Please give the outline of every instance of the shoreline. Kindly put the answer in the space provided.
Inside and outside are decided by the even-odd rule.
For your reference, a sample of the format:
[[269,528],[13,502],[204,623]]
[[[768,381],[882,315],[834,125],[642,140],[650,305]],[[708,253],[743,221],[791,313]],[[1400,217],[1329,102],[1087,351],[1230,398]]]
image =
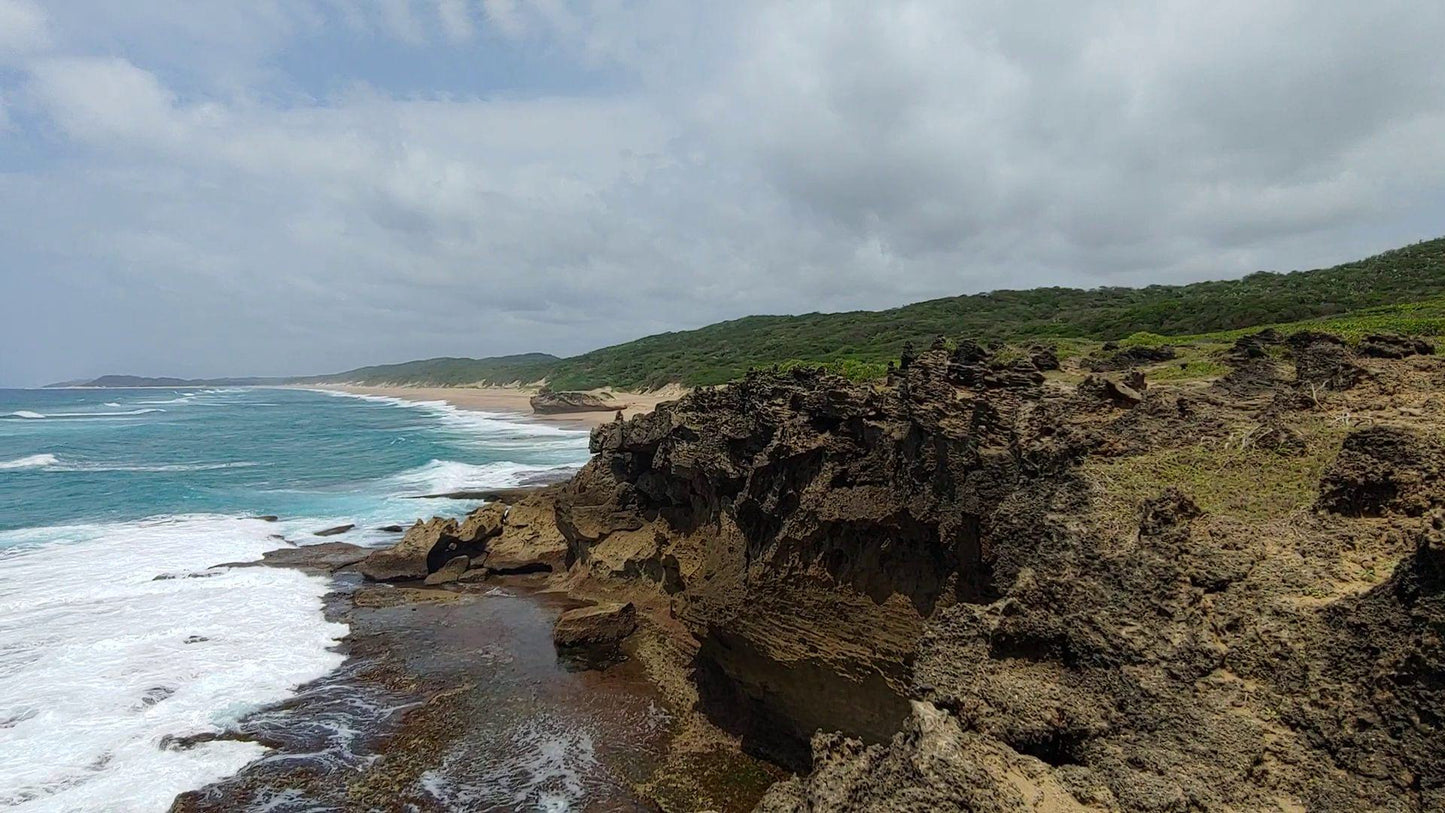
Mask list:
[[[344,392],[349,394],[387,397],[414,402],[442,401],[458,409],[507,415],[534,421],[569,427],[590,429],[613,421],[617,410],[546,414],[533,413],[529,400],[539,389],[528,387],[437,387],[402,385],[373,386],[369,385],[336,384],[332,385],[294,385],[299,389]],[[660,390],[641,393],[605,390],[593,390],[588,392],[615,401],[625,418],[652,411],[658,404],[679,398],[687,391],[673,384]]]

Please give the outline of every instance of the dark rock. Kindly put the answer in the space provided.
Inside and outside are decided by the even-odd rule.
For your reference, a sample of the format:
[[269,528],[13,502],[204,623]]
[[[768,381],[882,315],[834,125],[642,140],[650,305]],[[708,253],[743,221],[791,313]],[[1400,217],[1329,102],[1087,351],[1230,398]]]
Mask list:
[[1399,359],[1415,355],[1433,355],[1436,347],[1430,342],[1420,337],[1408,337],[1391,333],[1369,334],[1358,344],[1358,352],[1362,355],[1376,358]]
[[425,577],[424,584],[431,586],[451,583],[460,579],[470,565],[470,559],[466,556],[457,556],[446,562],[441,568]]
[[247,517],[250,519],[268,522],[275,522],[279,521],[279,517],[275,515],[256,515],[258,516]]
[[404,526],[394,524],[392,525],[387,525],[378,527],[377,530],[382,532],[393,533],[400,533],[405,530]]
[[1118,407],[1125,408],[1132,408],[1143,401],[1143,395],[1132,387],[1101,376],[1090,376],[1078,385],[1078,392],[1092,398],[1108,402]]
[[346,524],[325,529],[314,533],[315,536],[323,537],[343,534],[353,529],[356,526],[353,524]]
[[1133,346],[1122,349],[1111,349],[1106,345],[1101,351],[1085,359],[1084,366],[1092,372],[1120,371],[1133,367],[1172,360],[1177,357],[1177,352],[1173,346],[1167,345],[1153,346]]
[[1380,516],[1392,514],[1419,516],[1431,508],[1445,505],[1445,448],[1436,440],[1406,429],[1378,426],[1355,431],[1346,438],[1340,453],[1322,477],[1317,505],[1324,511],[1349,516]]
[[545,390],[530,398],[529,402],[534,412],[540,414],[558,414],[600,411],[611,411],[617,409],[616,403],[593,394],[582,392],[557,392]]
[[1339,337],[1321,332],[1304,331],[1290,336],[1287,341],[1291,349],[1296,368],[1296,381],[1302,385],[1331,390],[1344,390],[1352,388],[1365,376],[1365,371],[1353,362],[1349,350]]
[[1035,346],[1029,349],[1029,358],[1035,368],[1040,371],[1052,371],[1059,370],[1061,366],[1057,353],[1053,348],[1041,346]]
[[330,542],[286,548],[265,552],[260,563],[267,566],[285,567],[324,572],[332,572],[356,564],[371,554],[371,549],[343,542]]

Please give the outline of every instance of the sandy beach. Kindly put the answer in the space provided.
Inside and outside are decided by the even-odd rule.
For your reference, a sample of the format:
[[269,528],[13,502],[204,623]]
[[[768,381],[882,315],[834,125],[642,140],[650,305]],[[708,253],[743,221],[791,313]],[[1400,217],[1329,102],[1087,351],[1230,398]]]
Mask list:
[[[535,420],[572,426],[593,427],[609,422],[615,418],[615,411],[582,412],[559,414],[537,414],[532,411],[529,400],[536,393],[536,389],[513,387],[444,387],[328,385],[322,388],[354,394],[384,396],[413,401],[444,401],[459,409],[499,413],[511,413]],[[651,411],[657,404],[679,398],[687,391],[677,385],[646,393],[616,392],[605,390],[590,391],[616,403],[626,417]]]

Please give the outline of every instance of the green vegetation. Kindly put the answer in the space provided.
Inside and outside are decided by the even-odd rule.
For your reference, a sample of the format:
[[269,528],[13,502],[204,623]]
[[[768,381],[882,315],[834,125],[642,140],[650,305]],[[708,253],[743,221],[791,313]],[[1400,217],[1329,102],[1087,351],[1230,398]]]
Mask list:
[[542,352],[480,359],[446,357],[394,364],[364,367],[336,374],[296,380],[300,383],[426,384],[452,386],[482,383],[507,384],[518,382],[529,383],[546,377],[551,369],[561,360],[557,357]]
[[544,353],[481,359],[443,358],[372,367],[299,380],[303,383],[341,382],[452,385],[548,381],[553,388],[568,390],[610,386],[622,389],[651,389],[675,382],[693,386],[724,383],[742,376],[751,367],[821,365],[857,381],[881,377],[907,341],[926,348],[935,336],[1053,345],[1062,359],[1093,352],[1101,341],[1117,341],[1122,345],[1189,344],[1168,376],[1179,380],[1217,374],[1212,353],[1244,333],[1272,325],[1285,332],[1307,329],[1329,331],[1354,341],[1373,331],[1445,336],[1445,237],[1327,269],[1287,273],[1259,272],[1238,280],[1137,288],[1007,290],[934,300],[887,310],[789,316],[753,316],[688,331],[659,334],[562,360]]
[[1283,520],[1310,506],[1318,495],[1319,480],[1326,466],[1335,458],[1346,430],[1320,419],[1304,429],[1304,453],[1291,456],[1252,442],[1249,429],[1242,429],[1227,443],[1156,449],[1146,454],[1113,459],[1092,460],[1085,465],[1085,472],[1098,486],[1097,518],[1103,526],[1124,537],[1137,528],[1139,504],[1168,487],[1181,488],[1208,514],[1233,516],[1244,521],[1260,523]]
[[550,376],[554,387],[577,390],[606,385],[624,388],[650,388],[673,382],[696,385],[721,383],[741,376],[750,367],[787,363],[841,364],[880,371],[910,341],[923,348],[937,335],[987,340],[1062,343],[1061,356],[1079,352],[1079,339],[1101,341],[1133,338],[1138,343],[1164,341],[1163,334],[1223,340],[1228,334],[1286,322],[1303,328],[1305,320],[1351,315],[1333,326],[1353,337],[1376,329],[1419,333],[1422,326],[1443,332],[1445,300],[1419,301],[1445,295],[1445,237],[1328,269],[1284,274],[1260,272],[1239,280],[1138,288],[1063,289],[1055,288],[996,292],[928,301],[890,310],[792,316],[754,316],[684,332],[661,334],[560,361]]

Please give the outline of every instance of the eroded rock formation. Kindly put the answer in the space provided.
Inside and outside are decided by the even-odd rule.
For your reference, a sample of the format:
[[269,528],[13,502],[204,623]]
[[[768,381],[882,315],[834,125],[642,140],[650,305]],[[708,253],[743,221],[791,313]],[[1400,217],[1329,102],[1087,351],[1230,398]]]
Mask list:
[[[1266,335],[1237,347],[1237,369],[1267,362],[1272,372],[1250,386],[1295,394],[1238,403],[1099,378],[1077,388],[1048,383],[1028,361],[1004,361],[974,344],[909,354],[886,387],[856,386],[822,373],[755,374],[594,431],[592,463],[557,493],[556,513],[573,579],[651,591],[695,640],[694,675],[704,705],[750,749],[804,771],[766,797],[765,810],[1273,809],[1420,810],[1445,805],[1442,735],[1440,532],[1428,511],[1442,502],[1442,482],[1428,465],[1376,459],[1406,445],[1377,429],[1349,434],[1325,410],[1398,399],[1402,378],[1386,385],[1344,345],[1311,335],[1290,344],[1294,375],[1276,377]],[[1117,508],[1120,476],[1170,469],[1176,456],[1255,448],[1278,477],[1298,476],[1295,462],[1346,436],[1344,450],[1316,488],[1322,509],[1276,515],[1268,505],[1238,513],[1209,508],[1247,499],[1258,483],[1196,478],[1203,496],[1141,476],[1128,517]]]

